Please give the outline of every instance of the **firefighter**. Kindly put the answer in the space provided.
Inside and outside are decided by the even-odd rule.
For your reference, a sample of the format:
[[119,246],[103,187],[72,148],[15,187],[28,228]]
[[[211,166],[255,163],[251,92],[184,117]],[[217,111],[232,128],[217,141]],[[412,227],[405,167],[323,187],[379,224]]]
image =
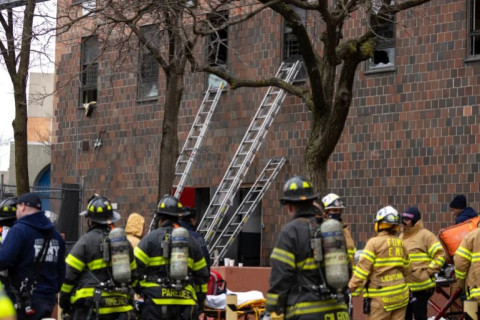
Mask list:
[[[322,219],[313,203],[318,196],[311,184],[305,177],[295,176],[286,181],[283,190],[283,195],[280,201],[282,205],[287,206],[288,214],[294,218],[282,228],[270,258],[271,269],[270,284],[267,295],[266,312],[263,319],[318,319],[349,320],[348,308],[344,301],[344,297],[339,298],[335,297],[336,290],[329,289],[325,279],[344,278],[344,289],[349,279],[346,247],[342,247],[345,266],[345,272],[336,277],[326,276],[326,267],[316,260],[314,252],[311,245],[314,235],[322,223]],[[345,241],[341,229],[341,224],[335,221],[338,226],[337,234]],[[320,247],[318,251],[324,251]]]
[[[136,262],[133,255],[133,250],[126,237],[113,241],[112,236],[115,231],[124,229],[113,228],[113,223],[120,219],[120,214],[112,209],[111,201],[104,197],[96,195],[89,201],[86,211],[79,213],[87,218],[89,229],[74,245],[66,259],[67,267],[66,277],[61,289],[60,298],[60,304],[65,314],[71,316],[74,320],[87,319],[117,320],[136,319],[132,298],[133,292],[130,285],[135,281]],[[112,246],[120,244],[123,251],[119,252],[112,250]],[[123,272],[118,272],[120,267]]]
[[209,274],[206,263],[199,245],[194,238],[189,236],[188,231],[179,225],[179,219],[184,211],[181,203],[174,197],[166,194],[159,202],[156,211],[159,227],[149,232],[140,242],[134,251],[137,261],[139,274],[145,275],[136,288],[137,292],[143,297],[144,301],[140,313],[141,318],[146,320],[153,319],[203,319],[204,315],[203,309],[206,296]]
[[[464,309],[468,314],[469,318],[474,319],[478,319],[479,317],[478,312],[480,300],[480,228],[469,232],[462,241],[454,256],[455,273],[457,281],[458,287],[464,291],[468,300],[464,301]],[[467,307],[467,302],[469,306],[473,306],[474,311],[471,307]]]
[[396,236],[399,229],[400,219],[397,210],[390,206],[387,206],[378,211],[374,220],[374,227],[376,235],[368,240],[361,254],[348,286],[351,292],[355,292],[358,289],[363,289],[362,293],[364,297],[364,308],[363,312],[367,315],[367,319],[383,320],[390,319],[397,320],[404,319],[407,305],[409,301],[409,293],[405,278],[407,277],[409,264],[407,251],[401,239]]
[[9,228],[13,226],[13,225],[16,220],[16,203],[15,198],[5,198],[0,204],[0,243],[2,242],[8,232]]
[[408,285],[411,292],[411,298],[406,311],[406,320],[411,320],[413,315],[416,320],[427,320],[427,306],[429,298],[433,295],[435,284],[435,280],[434,275],[439,272],[445,262],[445,252],[442,246],[434,234],[428,230],[424,228],[420,212],[417,207],[410,207],[402,213],[403,232],[400,237],[408,251],[409,260],[410,260],[409,274],[406,279]]
[[[339,196],[333,193],[331,193],[322,198],[322,203],[324,207],[324,213],[326,218],[330,219],[334,219],[343,223],[342,219],[343,210],[345,209],[344,203]],[[354,255],[357,249],[356,249],[348,224],[343,224],[343,233],[345,237],[347,246],[348,255],[351,262],[352,266],[354,266]]]

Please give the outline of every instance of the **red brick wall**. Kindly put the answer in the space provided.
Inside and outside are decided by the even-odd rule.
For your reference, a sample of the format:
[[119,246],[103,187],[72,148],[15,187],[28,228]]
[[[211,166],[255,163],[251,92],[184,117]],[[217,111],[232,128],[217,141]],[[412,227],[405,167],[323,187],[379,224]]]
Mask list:
[[[452,222],[447,205],[455,193],[465,193],[475,210],[480,206],[478,165],[480,161],[479,141],[480,137],[479,122],[480,62],[465,63],[466,45],[466,2],[442,0],[425,5],[413,15],[403,14],[398,17],[396,71],[387,73],[366,74],[363,63],[358,70],[353,103],[342,139],[330,160],[329,185],[331,191],[344,196],[347,206],[345,220],[352,225],[352,232],[360,247],[373,232],[373,214],[384,205],[392,205],[401,210],[410,205],[418,205],[424,214],[426,226],[435,232]],[[57,90],[53,131],[55,142],[52,148],[52,184],[85,182],[87,194],[96,191],[106,195],[119,205],[119,210],[124,216],[133,211],[144,213],[148,220],[156,204],[159,147],[161,139],[162,96],[155,103],[137,103],[136,98],[136,78],[133,67],[115,70],[112,60],[118,54],[112,49],[100,64],[99,93],[98,105],[91,118],[85,118],[78,106],[79,81],[70,81],[80,69],[80,27],[57,38]],[[254,181],[269,157],[285,156],[288,161],[262,201],[264,230],[262,241],[262,256],[267,259],[281,227],[289,219],[278,201],[284,181],[293,174],[305,173],[303,155],[308,134],[310,115],[296,97],[287,97],[244,181],[246,187]],[[192,187],[208,187],[218,185],[267,89],[243,88],[224,92],[189,182]],[[258,77],[272,76],[280,65],[282,45],[282,20],[270,11],[265,11],[255,19],[231,28],[229,43],[232,48],[229,63],[233,71],[243,76]],[[180,113],[180,139],[183,144],[202,98],[205,88],[205,76],[201,74],[187,76],[183,103]],[[344,31],[344,38],[356,35],[365,27],[365,18],[352,16]],[[309,16],[309,25],[318,39],[322,25]],[[101,148],[93,150],[93,143],[101,130],[106,130]],[[88,141],[91,149],[82,152],[82,141]],[[162,82],[159,91],[164,91]]]

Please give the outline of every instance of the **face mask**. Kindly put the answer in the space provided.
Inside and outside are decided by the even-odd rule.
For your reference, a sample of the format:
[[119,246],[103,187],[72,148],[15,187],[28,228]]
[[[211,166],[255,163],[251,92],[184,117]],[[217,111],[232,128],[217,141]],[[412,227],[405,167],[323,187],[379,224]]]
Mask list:
[[332,214],[328,214],[328,217],[332,219],[334,219],[341,222],[342,220],[341,214],[339,213],[334,213]]

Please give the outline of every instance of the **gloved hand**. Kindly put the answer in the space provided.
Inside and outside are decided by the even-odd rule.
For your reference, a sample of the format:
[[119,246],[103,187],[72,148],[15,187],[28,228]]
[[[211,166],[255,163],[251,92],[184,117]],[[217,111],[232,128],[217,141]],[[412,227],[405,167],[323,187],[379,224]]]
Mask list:
[[71,309],[70,296],[71,298],[70,294],[67,294],[63,292],[60,293],[59,301],[59,305],[63,310],[67,310]]
[[282,314],[277,314],[276,312],[272,312],[270,315],[271,320],[284,320],[284,316],[283,312]]

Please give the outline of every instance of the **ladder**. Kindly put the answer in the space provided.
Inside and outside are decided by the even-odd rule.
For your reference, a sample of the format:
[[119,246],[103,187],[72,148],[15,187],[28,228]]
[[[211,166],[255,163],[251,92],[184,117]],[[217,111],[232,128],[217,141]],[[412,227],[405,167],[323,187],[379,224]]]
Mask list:
[[[188,135],[176,163],[174,181],[180,181],[172,186],[176,188],[174,195],[175,198],[180,199],[180,197],[190,173],[191,168],[196,159],[199,150],[206,132],[210,124],[211,118],[219,101],[224,84],[222,82],[219,87],[210,85],[207,90],[198,111],[195,119],[191,127]],[[155,229],[158,221],[157,215],[154,215],[149,228],[149,232]]]
[[[204,237],[207,245],[211,245],[214,236],[228,210],[232,204],[234,198],[250,166],[250,165],[279,109],[286,95],[283,89],[275,87],[269,87],[260,105],[229,166],[198,226],[197,231],[201,233]],[[280,79],[288,83],[292,83],[298,73],[301,64],[298,60],[294,62],[282,62],[282,63],[275,77]]]
[[215,87],[209,86],[189,132],[188,136],[184,144],[176,163],[175,170],[175,181],[180,177],[178,184],[174,185],[176,189],[174,196],[175,198],[180,199],[181,194],[189,177],[191,168],[196,158],[206,132],[210,124],[211,118],[219,100],[224,85],[222,82],[219,87]]
[[210,255],[212,256],[213,266],[218,266],[218,262],[222,259],[242,229],[244,224],[247,222],[251,214],[258,204],[285,163],[287,159],[283,158],[270,158],[263,170],[237,209],[228,222],[223,230],[209,250]]

